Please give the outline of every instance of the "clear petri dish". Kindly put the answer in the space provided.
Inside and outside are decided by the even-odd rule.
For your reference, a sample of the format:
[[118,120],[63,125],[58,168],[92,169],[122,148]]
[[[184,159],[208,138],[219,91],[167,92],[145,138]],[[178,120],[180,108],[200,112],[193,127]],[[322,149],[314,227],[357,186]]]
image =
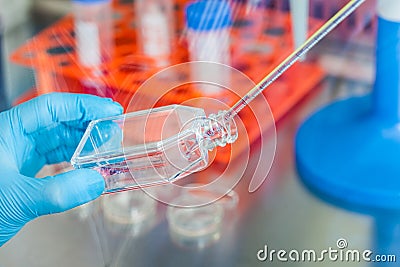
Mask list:
[[179,206],[168,206],[167,215],[171,237],[174,242],[184,247],[188,247],[203,248],[219,240],[220,236],[221,224],[224,212],[224,211],[221,205],[215,202],[201,206],[198,205],[210,200],[207,197],[191,195],[189,194],[185,194],[174,200],[174,204]]
[[104,216],[108,225],[112,225],[113,230],[119,228],[123,229],[130,228],[130,234],[135,236],[147,231],[155,220],[156,216],[157,202],[141,190],[130,190],[132,191],[121,192],[117,194],[110,194],[102,196],[102,208]]
[[199,184],[191,184],[183,189],[180,196],[171,201],[167,209],[167,218],[169,226],[170,235],[173,242],[182,247],[189,248],[194,248],[201,249],[211,245],[220,239],[224,216],[226,210],[231,209],[237,205],[238,201],[238,195],[233,191],[229,191],[228,193],[220,188],[207,186]]

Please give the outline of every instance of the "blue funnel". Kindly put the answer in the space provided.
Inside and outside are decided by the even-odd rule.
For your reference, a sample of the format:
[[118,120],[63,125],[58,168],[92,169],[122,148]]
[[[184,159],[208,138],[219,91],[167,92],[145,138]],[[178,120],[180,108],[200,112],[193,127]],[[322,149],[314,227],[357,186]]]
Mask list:
[[365,211],[380,210],[387,210],[400,211],[400,67],[400,22],[395,22],[379,17],[376,54],[376,78],[373,93],[367,96],[351,98],[333,103],[323,108],[313,115],[300,127],[296,139],[296,160],[298,171],[303,182],[311,189],[322,197],[335,201],[354,209],[365,209]]
[[[295,149],[297,168],[302,181],[316,195],[332,204],[336,205],[345,209],[373,215],[374,219],[374,226],[371,233],[373,242],[372,247],[374,254],[396,254],[400,249],[400,95],[400,22],[395,22],[379,17],[376,50],[376,78],[372,94],[362,97],[355,97],[333,103],[321,109],[304,122],[297,133]],[[374,262],[372,266],[397,266],[397,262]]]

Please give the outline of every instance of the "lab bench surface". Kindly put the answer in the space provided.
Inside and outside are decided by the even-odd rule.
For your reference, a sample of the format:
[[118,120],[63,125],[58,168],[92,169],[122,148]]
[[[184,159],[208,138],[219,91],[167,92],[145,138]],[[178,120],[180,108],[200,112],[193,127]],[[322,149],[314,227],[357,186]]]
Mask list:
[[[219,240],[203,248],[185,248],[172,241],[165,213],[165,205],[158,203],[157,218],[145,231],[133,231],[127,227],[114,233],[106,232],[104,225],[107,221],[99,210],[89,217],[81,219],[77,210],[43,217],[27,224],[20,233],[0,250],[0,266],[42,266],[86,266],[105,266],[104,261],[109,262],[109,266],[275,266],[372,266],[364,261],[352,261],[342,262],[325,257],[323,261],[316,262],[304,261],[280,261],[276,258],[263,261],[257,258],[264,255],[259,250],[267,249],[268,253],[272,250],[299,251],[314,250],[318,253],[329,248],[338,249],[338,240],[346,241],[348,249],[363,251],[367,249],[374,250],[374,218],[344,209],[328,203],[320,199],[308,190],[302,183],[296,172],[294,156],[294,140],[297,129],[301,122],[318,107],[330,101],[343,91],[358,86],[368,90],[369,84],[362,85],[333,78],[326,78],[318,88],[277,124],[277,148],[274,162],[267,179],[255,193],[249,193],[247,189],[258,157],[251,157],[243,178],[235,188],[240,200],[236,210],[232,211],[228,220],[224,220]],[[260,153],[260,149],[271,149],[268,145],[261,146],[258,142],[251,147],[252,153]],[[271,142],[269,134],[264,134],[262,139],[265,145]]]

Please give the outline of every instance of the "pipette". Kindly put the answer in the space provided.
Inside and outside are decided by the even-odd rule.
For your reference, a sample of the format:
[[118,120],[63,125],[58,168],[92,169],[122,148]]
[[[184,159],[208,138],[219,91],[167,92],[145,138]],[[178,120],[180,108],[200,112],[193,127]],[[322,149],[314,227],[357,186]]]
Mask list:
[[291,66],[300,58],[303,56],[316,44],[332,30],[342,21],[355,10],[358,6],[362,4],[365,0],[351,0],[331,18],[304,42],[304,44],[299,47],[283,61],[251,90],[235,104],[230,108],[226,115],[227,117],[232,118],[238,113],[246,106],[257,96],[279,77]]
[[109,193],[174,182],[194,172],[200,171],[208,166],[208,152],[218,146],[224,146],[235,141],[238,135],[234,117],[256,97],[289,68],[294,63],[306,53],[339,23],[366,0],[352,0],[300,46],[260,82],[235,104],[230,109],[206,116],[204,109],[180,105],[173,105],[130,113],[108,118],[92,121],[89,125],[71,160],[72,165],[76,168],[93,168],[103,175],[106,185],[105,193]]

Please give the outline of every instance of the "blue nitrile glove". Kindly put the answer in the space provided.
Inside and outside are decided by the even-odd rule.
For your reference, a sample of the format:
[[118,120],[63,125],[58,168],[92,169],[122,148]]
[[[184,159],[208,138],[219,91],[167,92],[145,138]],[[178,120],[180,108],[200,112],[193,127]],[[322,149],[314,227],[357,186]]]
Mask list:
[[81,138],[89,121],[100,118],[120,114],[123,108],[117,103],[111,100],[90,95],[85,95],[61,93],[56,93],[41,96],[2,113],[0,113],[0,246],[11,238],[29,221],[41,215],[62,212],[97,198],[104,190],[104,181],[101,175],[93,170],[76,170],[62,174],[39,179],[32,177],[46,164],[50,164],[69,161]]

